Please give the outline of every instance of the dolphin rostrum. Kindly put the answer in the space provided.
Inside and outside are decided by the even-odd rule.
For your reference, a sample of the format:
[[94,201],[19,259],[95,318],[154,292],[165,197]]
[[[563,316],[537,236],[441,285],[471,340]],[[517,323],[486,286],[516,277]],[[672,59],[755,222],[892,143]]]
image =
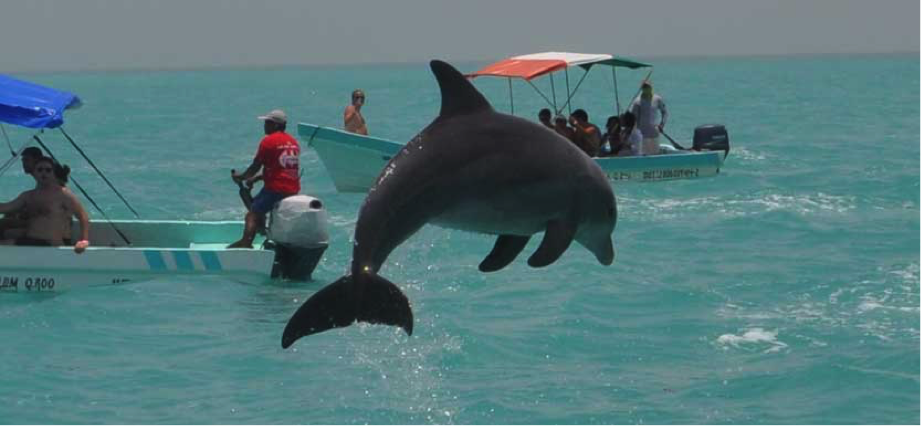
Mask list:
[[407,298],[396,285],[377,274],[390,253],[427,223],[445,227],[499,236],[494,247],[478,267],[483,272],[498,271],[512,262],[535,233],[544,232],[543,241],[527,261],[531,267],[544,267],[556,261],[574,240],[592,252],[601,264],[610,265],[615,257],[611,237],[616,221],[616,202],[611,186],[600,167],[572,143],[553,131],[531,121],[497,112],[467,79],[449,64],[437,60],[429,63],[441,89],[442,102],[439,116],[408,143],[385,167],[361,206],[355,231],[352,263],[348,274],[314,294],[292,316],[283,333],[282,346],[287,348],[301,337],[352,324],[357,321],[398,326],[411,335],[413,328],[413,315]]

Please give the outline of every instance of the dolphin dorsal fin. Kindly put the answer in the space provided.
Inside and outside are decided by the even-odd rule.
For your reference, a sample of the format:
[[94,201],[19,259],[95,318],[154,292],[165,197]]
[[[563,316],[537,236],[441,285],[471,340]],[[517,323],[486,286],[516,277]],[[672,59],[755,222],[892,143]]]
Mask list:
[[486,99],[471,83],[467,78],[451,65],[445,62],[437,60],[431,60],[430,66],[440,86],[442,101],[440,116],[444,117],[471,113],[485,109],[492,110],[492,106]]

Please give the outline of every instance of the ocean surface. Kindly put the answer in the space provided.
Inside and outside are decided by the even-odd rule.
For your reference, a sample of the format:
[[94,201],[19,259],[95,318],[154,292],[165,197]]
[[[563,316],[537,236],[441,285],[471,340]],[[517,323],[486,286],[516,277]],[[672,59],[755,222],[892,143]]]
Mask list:
[[[314,150],[302,147],[303,191],[325,200],[330,217],[331,244],[310,282],[243,285],[226,278],[176,278],[74,289],[51,295],[0,293],[0,423],[539,423],[919,423],[919,64],[917,55],[654,59],[652,79],[672,113],[666,130],[681,143],[689,143],[695,125],[720,122],[728,127],[733,148],[720,174],[710,179],[615,184],[619,215],[614,235],[617,257],[613,266],[601,266],[582,246],[573,245],[555,265],[531,269],[524,262],[540,241],[535,237],[518,260],[499,273],[481,274],[476,267],[494,245],[492,237],[427,226],[393,252],[380,273],[400,286],[412,302],[416,323],[412,338],[392,327],[359,325],[304,338],[291,349],[280,349],[281,332],[288,318],[306,298],[347,271],[361,194],[338,194]],[[283,107],[292,121],[338,126],[352,89],[363,88],[369,97],[363,111],[372,135],[406,142],[437,115],[441,97],[426,63],[393,65],[15,74],[22,78],[74,92],[84,100],[84,107],[67,113],[66,129],[145,219],[238,220],[245,214],[228,171],[247,167],[263,131],[257,115]],[[131,219],[130,213],[56,130],[42,137],[112,218]],[[601,126],[615,108],[610,69],[595,68],[572,101]],[[545,102],[529,85],[515,82],[514,113],[534,118]],[[32,184],[16,166],[0,178],[0,200],[8,200]],[[475,80],[498,110],[509,111],[507,80]],[[647,71],[618,70],[620,102],[624,107]],[[31,133],[5,126],[13,147],[22,146]],[[460,63],[461,71],[473,71],[485,63]],[[549,97],[548,80],[534,82]],[[555,79],[558,99],[566,82]],[[582,72],[572,72],[570,84],[575,86]]]

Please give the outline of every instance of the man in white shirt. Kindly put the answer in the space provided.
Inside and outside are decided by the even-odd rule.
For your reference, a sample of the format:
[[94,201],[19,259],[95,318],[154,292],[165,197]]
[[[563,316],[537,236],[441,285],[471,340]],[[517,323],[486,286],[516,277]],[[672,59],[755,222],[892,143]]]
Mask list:
[[644,81],[641,86],[641,93],[632,103],[629,110],[637,117],[638,126],[643,136],[643,155],[652,155],[659,154],[660,150],[658,140],[659,133],[664,129],[668,116],[667,108],[663,99],[658,94],[654,94],[652,84],[648,81]]

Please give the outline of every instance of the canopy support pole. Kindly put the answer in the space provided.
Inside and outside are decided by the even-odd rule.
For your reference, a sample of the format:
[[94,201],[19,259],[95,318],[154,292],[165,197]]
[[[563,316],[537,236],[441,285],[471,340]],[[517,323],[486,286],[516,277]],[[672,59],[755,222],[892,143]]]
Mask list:
[[27,143],[22,145],[18,151],[14,151],[12,156],[0,167],[0,177],[2,177],[5,173],[12,165],[15,161],[21,154],[25,150]]
[[563,106],[568,108],[568,115],[571,115],[572,111],[571,109],[571,105],[569,101],[572,95],[570,91],[569,78],[568,67],[564,69],[565,73],[566,82],[567,96],[567,100],[566,105]]
[[620,108],[618,89],[616,73],[616,67],[612,65],[612,75],[614,87],[614,92],[616,109],[618,117],[621,113],[621,106]]
[[572,93],[567,100],[567,104],[563,106],[568,106],[570,111],[571,111],[571,98],[577,93],[580,86],[587,76],[589,70],[586,70],[574,89],[573,89]]
[[549,106],[553,106],[555,109],[555,106],[545,94],[529,80],[524,80],[546,101]]
[[26,140],[20,147],[17,151],[14,149],[2,123],[0,123],[0,129],[2,129],[8,145],[11,151],[11,156],[0,168],[0,177],[2,177],[5,173],[26,148],[31,137]]
[[509,94],[510,102],[511,115],[514,115],[514,104],[512,86],[512,80],[510,76],[508,79]]
[[5,125],[4,127],[2,123],[0,123],[0,131],[2,131],[4,137],[10,150],[11,154],[15,157],[16,153],[12,146],[12,145],[5,129]]
[[[107,222],[125,242],[130,247],[131,243],[128,239],[112,222],[105,213],[79,183],[75,176],[70,176],[70,179],[83,195],[96,209],[103,217]],[[53,154],[37,135],[33,135],[33,139],[40,145],[52,160],[59,162]]]
[[140,217],[136,210],[133,208],[114,186],[75,142],[64,130],[63,127],[58,128],[64,136],[93,168],[102,178],[121,200],[135,216],[138,220]]
[[550,77],[551,87],[553,99],[552,105],[554,110],[554,115],[559,114],[561,110],[557,110],[556,105],[555,87],[554,82],[553,75],[551,72]]

